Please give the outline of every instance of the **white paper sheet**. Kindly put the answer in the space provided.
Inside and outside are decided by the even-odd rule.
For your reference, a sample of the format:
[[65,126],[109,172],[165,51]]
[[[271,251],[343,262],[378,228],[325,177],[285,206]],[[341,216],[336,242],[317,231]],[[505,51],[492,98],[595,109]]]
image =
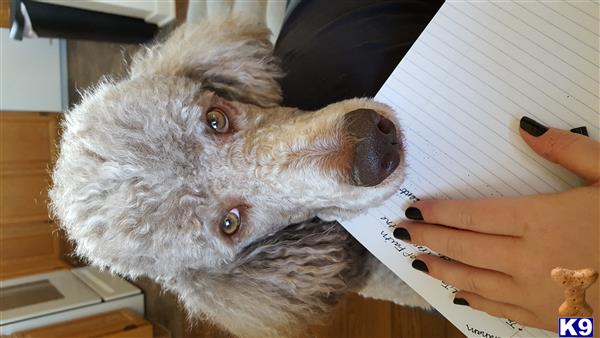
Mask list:
[[452,304],[456,289],[413,269],[411,263],[416,254],[431,251],[393,239],[393,225],[404,219],[404,210],[417,198],[459,199],[492,196],[513,196],[563,190],[581,184],[578,178],[559,167],[540,158],[523,142],[518,133],[518,120],[525,114],[544,124],[565,129],[586,126],[591,137],[599,139],[599,70],[598,1],[450,1],[445,3],[381,89],[375,99],[394,107],[405,133],[407,153],[407,178],[402,189],[383,205],[342,223],[360,242],[469,337],[540,337],[557,335],[541,330],[525,327],[506,319],[496,318],[470,308]]

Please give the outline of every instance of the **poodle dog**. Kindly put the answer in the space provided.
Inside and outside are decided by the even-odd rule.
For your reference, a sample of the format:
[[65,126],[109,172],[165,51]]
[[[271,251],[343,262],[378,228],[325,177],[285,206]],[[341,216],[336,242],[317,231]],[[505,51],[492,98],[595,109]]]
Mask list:
[[401,131],[390,107],[361,97],[332,104],[314,112],[279,106],[282,93],[277,81],[282,75],[268,39],[270,32],[265,27],[235,17],[178,27],[166,40],[139,52],[132,61],[128,75],[119,81],[106,79],[84,94],[83,101],[65,116],[59,155],[54,171],[50,197],[53,216],[76,245],[76,253],[99,267],[130,278],[148,276],[176,294],[191,316],[206,318],[237,335],[255,337],[294,335],[297,330],[322,318],[347,291],[355,291],[367,297],[391,300],[400,304],[425,307],[430,306],[374,258],[334,220],[350,217],[384,200],[397,191],[405,173]]

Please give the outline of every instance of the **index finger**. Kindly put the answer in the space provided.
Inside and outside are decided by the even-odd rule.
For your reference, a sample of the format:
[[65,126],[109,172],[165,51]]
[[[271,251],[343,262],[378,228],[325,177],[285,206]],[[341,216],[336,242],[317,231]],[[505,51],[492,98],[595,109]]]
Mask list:
[[498,235],[503,235],[520,237],[524,234],[526,226],[523,216],[527,214],[524,210],[522,198],[487,198],[483,199],[459,200],[424,200],[416,202],[406,210],[406,217],[413,220],[423,220],[429,223],[439,224],[456,228],[484,233]]
[[[525,142],[536,152],[546,159],[562,166],[589,182],[597,182],[600,178],[600,142],[585,136],[564,130],[553,128],[548,128],[529,118],[525,117],[521,119],[521,127],[520,132]],[[529,131],[532,125],[539,129],[534,132]]]

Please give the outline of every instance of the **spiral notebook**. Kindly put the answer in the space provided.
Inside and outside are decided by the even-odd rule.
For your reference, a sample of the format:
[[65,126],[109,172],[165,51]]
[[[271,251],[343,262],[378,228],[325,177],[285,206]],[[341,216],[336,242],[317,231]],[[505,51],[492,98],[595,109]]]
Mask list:
[[518,122],[521,116],[527,115],[547,125],[567,129],[585,126],[590,136],[599,139],[599,69],[598,2],[585,1],[449,1],[445,3],[377,94],[376,99],[394,108],[405,133],[407,156],[407,177],[401,190],[383,204],[342,223],[361,243],[464,333],[470,337],[543,337],[557,334],[523,326],[507,318],[496,318],[470,308],[452,304],[454,287],[415,270],[410,266],[415,255],[421,253],[436,254],[423,247],[415,247],[392,237],[393,225],[403,220],[405,208],[418,198],[456,199],[492,196],[511,196],[558,191],[582,184],[577,177],[536,155],[521,139],[518,132]]

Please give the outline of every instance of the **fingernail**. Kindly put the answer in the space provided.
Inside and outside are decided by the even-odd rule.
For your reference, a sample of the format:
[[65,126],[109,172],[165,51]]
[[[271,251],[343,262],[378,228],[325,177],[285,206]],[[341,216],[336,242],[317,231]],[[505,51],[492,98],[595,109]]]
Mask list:
[[417,259],[415,259],[412,263],[412,267],[420,271],[427,273],[429,272],[428,268],[425,262],[421,260]]
[[404,228],[398,227],[399,228],[395,228],[393,232],[393,236],[398,239],[408,241],[412,238],[411,237],[408,231]]
[[571,129],[570,130],[571,132],[586,136],[589,136],[587,129],[585,126],[581,126],[583,127],[579,127]]
[[453,303],[457,305],[468,306],[469,306],[469,304],[467,300],[463,298],[454,298]]
[[423,217],[420,210],[418,208],[412,207],[410,207],[406,209],[405,214],[406,217],[412,220],[423,220]]
[[547,127],[534,120],[528,117],[524,116],[523,116],[520,121],[520,127],[528,133],[533,136],[538,137],[544,134],[548,129]]

